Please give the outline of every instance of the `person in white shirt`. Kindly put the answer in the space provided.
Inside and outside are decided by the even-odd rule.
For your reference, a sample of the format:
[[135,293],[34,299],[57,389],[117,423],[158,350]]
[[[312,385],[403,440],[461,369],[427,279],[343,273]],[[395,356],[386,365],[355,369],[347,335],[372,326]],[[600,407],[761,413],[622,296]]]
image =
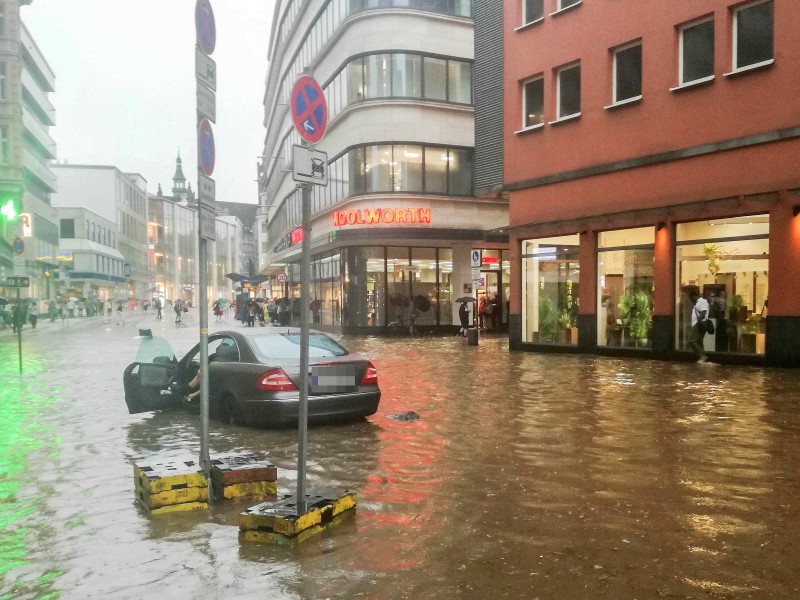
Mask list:
[[689,296],[690,300],[693,305],[691,316],[691,326],[688,338],[688,344],[697,355],[698,358],[697,363],[704,363],[709,360],[705,352],[703,341],[706,331],[706,326],[705,321],[708,317],[709,309],[709,303],[696,291],[692,291]]

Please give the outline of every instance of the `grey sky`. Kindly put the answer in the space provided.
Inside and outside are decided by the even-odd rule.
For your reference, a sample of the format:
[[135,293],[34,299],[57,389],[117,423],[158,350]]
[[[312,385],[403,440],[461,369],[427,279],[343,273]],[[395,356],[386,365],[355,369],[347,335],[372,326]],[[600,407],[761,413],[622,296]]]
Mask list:
[[[148,182],[148,191],[155,192],[160,182],[165,193],[170,192],[178,148],[183,162],[184,173],[195,190],[197,176],[196,155],[194,54],[195,50],[194,12],[195,0],[38,0],[21,8],[22,18],[56,75],[56,92],[50,96],[57,110],[57,123],[50,131],[58,146],[58,159],[73,164],[103,164],[142,174]],[[217,44],[213,56],[218,70],[215,172],[218,200],[257,203],[256,162],[263,149],[262,102],[267,64],[267,48],[274,2],[267,0],[211,0],[217,24]]]

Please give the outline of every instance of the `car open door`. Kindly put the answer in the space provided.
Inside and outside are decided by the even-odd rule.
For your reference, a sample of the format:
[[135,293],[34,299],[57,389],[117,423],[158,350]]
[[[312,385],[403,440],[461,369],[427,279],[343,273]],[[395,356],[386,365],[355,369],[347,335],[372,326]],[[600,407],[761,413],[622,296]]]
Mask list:
[[170,384],[178,367],[174,354],[169,344],[163,338],[145,337],[141,342],[136,361],[126,367],[123,377],[126,403],[130,414],[175,407],[180,404],[180,396],[170,391]]

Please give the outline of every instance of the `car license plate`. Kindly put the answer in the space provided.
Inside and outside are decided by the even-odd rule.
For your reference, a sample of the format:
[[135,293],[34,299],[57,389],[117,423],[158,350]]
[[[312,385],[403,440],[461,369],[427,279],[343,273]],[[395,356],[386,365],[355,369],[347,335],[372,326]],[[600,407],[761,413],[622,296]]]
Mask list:
[[310,382],[312,392],[317,393],[337,393],[351,391],[355,388],[356,384],[355,368],[353,365],[341,364],[335,365],[312,366]]

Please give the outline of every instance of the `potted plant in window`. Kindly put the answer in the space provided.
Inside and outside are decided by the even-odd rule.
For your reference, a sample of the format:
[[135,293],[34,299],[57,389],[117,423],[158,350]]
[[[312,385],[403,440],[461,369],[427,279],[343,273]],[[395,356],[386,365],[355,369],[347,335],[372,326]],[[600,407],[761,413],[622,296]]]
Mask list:
[[558,314],[551,299],[540,295],[539,300],[539,341],[546,342],[554,342],[556,337],[558,328]]
[[629,291],[620,298],[618,305],[622,324],[637,347],[646,346],[650,331],[651,324],[650,323],[652,307],[652,298],[650,294],[644,291]]

